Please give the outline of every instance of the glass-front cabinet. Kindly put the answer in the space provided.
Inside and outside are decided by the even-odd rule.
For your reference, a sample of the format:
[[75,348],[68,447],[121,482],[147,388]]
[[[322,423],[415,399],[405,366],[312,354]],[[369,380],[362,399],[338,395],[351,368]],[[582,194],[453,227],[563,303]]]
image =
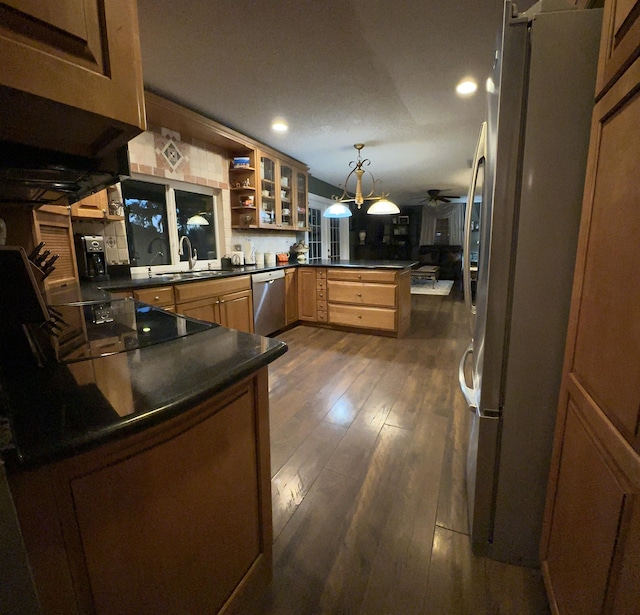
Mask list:
[[[232,220],[233,228],[251,229],[256,228],[293,231],[307,229],[307,196],[308,182],[306,169],[297,166],[266,152],[255,150],[233,158],[230,170],[230,181]],[[241,166],[236,165],[237,160],[241,161]]]
[[279,165],[280,189],[280,226],[283,228],[293,228],[293,216],[294,198],[293,171],[291,167],[282,163]]
[[308,230],[308,177],[306,172],[300,171],[296,171],[296,180],[295,195],[296,213],[295,224],[296,230]]
[[278,195],[278,186],[276,170],[277,164],[275,158],[264,155],[260,155],[259,192],[260,200],[259,223],[259,227],[271,227],[276,228],[279,222],[277,209]]

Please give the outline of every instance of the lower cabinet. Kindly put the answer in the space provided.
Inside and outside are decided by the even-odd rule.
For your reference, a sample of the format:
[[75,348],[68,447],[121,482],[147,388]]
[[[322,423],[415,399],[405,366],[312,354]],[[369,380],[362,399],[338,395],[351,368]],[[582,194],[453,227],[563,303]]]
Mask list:
[[336,325],[371,329],[391,334],[402,335],[410,325],[410,270],[380,270],[337,268],[329,268],[327,272],[328,318],[329,325]]
[[298,320],[298,287],[297,268],[290,268],[285,270],[285,321],[287,325],[294,323]]
[[317,322],[316,280],[319,268],[311,267],[304,267],[299,269],[298,274],[298,316],[301,321],[306,321]]
[[263,368],[242,382],[166,422],[76,456],[33,470],[7,473],[43,614],[144,615],[198,613],[249,613],[248,603],[270,580],[272,534],[270,489],[267,368]]
[[254,333],[252,294],[250,276],[237,276],[219,280],[207,280],[199,282],[176,285],[174,290],[177,313],[210,322],[214,322],[227,327],[251,333]]
[[162,308],[169,311],[175,311],[174,291],[173,286],[167,286],[163,287],[159,287],[140,289],[135,289],[133,292],[134,299],[147,304]]

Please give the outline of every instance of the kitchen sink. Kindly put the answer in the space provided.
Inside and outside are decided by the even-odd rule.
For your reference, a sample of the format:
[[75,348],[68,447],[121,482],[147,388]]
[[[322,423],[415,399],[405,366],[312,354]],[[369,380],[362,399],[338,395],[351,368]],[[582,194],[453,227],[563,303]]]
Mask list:
[[202,278],[208,278],[222,275],[225,271],[205,270],[200,271],[187,271],[171,273],[163,273],[151,274],[152,279],[159,279],[169,281],[175,281]]

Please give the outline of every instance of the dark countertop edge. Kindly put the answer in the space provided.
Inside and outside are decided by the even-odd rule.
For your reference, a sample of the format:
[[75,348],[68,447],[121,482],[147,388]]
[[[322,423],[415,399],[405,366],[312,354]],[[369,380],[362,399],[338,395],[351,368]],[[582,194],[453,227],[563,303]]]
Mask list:
[[390,269],[401,270],[414,267],[420,261],[385,261],[367,260],[339,261],[335,262],[326,260],[310,262],[290,262],[270,267],[244,266],[236,267],[231,270],[217,270],[210,276],[206,275],[208,270],[199,270],[203,275],[189,279],[167,279],[170,274],[157,274],[150,278],[146,277],[120,277],[96,283],[92,286],[105,291],[116,291],[137,288],[148,288],[173,284],[183,284],[214,279],[225,279],[225,278],[290,268],[317,267],[379,269]]
[[61,440],[57,448],[50,448],[44,453],[28,455],[14,447],[3,451],[0,464],[3,460],[9,470],[20,471],[34,469],[43,465],[65,459],[96,448],[104,444],[122,439],[127,436],[142,432],[149,428],[163,423],[193,408],[202,402],[221,392],[268,365],[287,352],[288,348],[283,341],[277,345],[227,371],[212,384],[186,396],[171,401],[165,405],[132,417],[112,426],[86,432],[81,436],[76,436],[69,440]]

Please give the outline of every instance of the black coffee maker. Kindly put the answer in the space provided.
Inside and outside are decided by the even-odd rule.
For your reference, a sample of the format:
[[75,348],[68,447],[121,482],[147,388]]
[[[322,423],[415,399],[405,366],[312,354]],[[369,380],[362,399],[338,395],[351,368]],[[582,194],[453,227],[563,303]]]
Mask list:
[[90,235],[74,235],[77,261],[78,261],[79,275],[81,279],[92,281],[101,281],[109,279],[106,266],[104,238],[102,236]]

